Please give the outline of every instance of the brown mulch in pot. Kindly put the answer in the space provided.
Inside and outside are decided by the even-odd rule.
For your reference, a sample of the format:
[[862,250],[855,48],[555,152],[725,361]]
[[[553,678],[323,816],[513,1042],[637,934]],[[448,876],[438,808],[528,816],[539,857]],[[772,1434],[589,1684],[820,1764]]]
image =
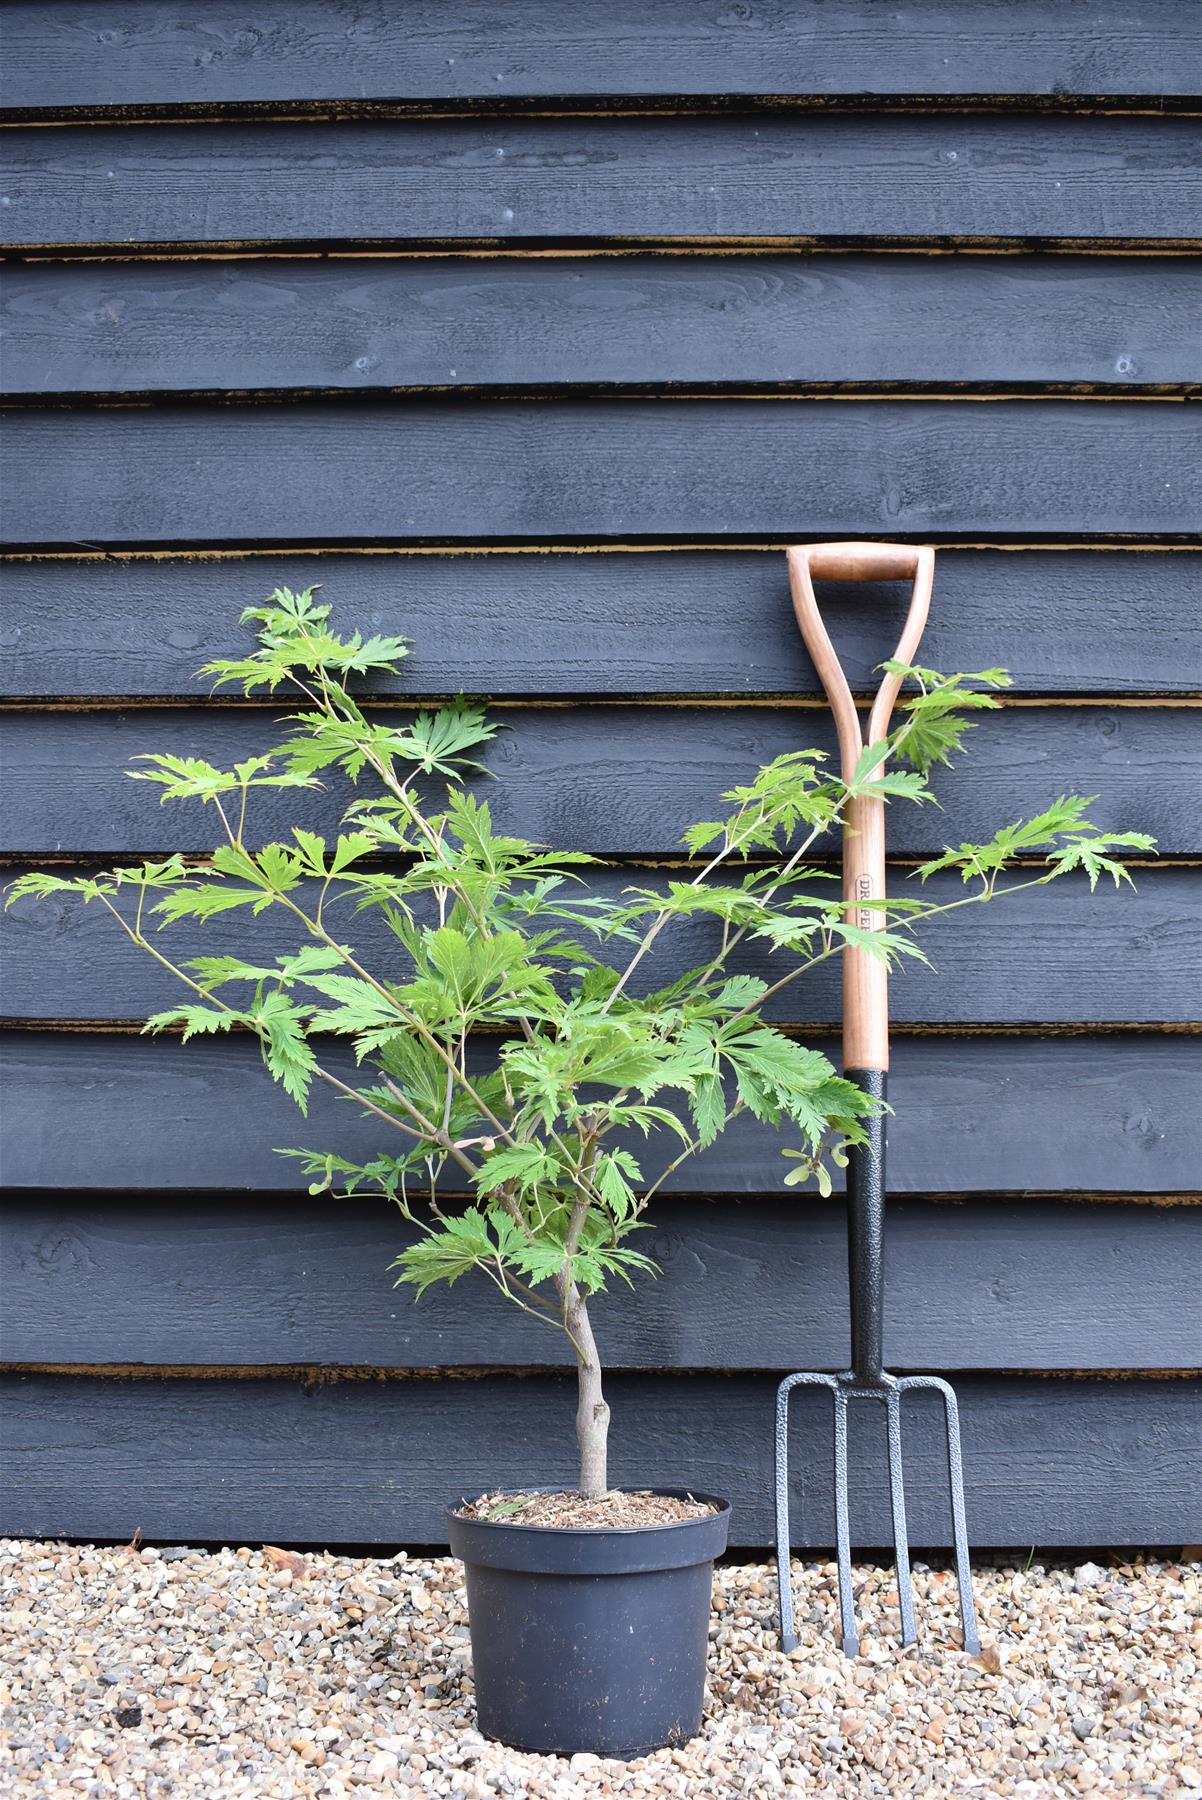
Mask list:
[[707,1517],[720,1510],[713,1502],[658,1494],[645,1490],[612,1490],[598,1499],[585,1500],[578,1492],[494,1492],[461,1504],[456,1513],[462,1518],[551,1528],[596,1530],[645,1528]]

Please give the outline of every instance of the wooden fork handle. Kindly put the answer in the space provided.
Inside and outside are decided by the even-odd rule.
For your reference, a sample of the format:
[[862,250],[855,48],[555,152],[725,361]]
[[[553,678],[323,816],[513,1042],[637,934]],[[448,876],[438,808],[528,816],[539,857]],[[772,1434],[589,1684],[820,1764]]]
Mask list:
[[[934,572],[933,548],[863,542],[792,546],[787,552],[792,597],[798,624],[828,699],[836,725],[843,778],[850,781],[864,746],[880,742],[887,734],[902,677],[887,673],[874,700],[865,737],[850,688],[820,613],[813,585],[814,581],[912,580],[911,602],[892,661],[912,663],[927,619]],[[885,962],[861,949],[848,947],[843,954],[844,1068],[851,1071],[886,1071],[888,1067],[888,983]],[[851,800],[845,812],[843,846],[843,888],[849,922],[869,931],[885,925],[879,908],[862,903],[885,898],[885,809],[881,799]]]
[[911,580],[917,573],[922,552],[921,547],[867,542],[844,542],[799,547],[799,553],[806,555],[812,579],[836,582]]

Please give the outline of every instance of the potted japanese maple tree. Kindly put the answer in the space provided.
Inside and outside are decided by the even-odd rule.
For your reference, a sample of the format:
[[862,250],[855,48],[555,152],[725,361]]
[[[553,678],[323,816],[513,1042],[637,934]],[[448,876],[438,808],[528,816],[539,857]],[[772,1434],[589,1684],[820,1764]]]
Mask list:
[[[351,689],[358,678],[398,670],[405,640],[337,635],[313,593],[281,591],[243,615],[259,640],[251,655],[211,664],[205,672],[250,694],[289,688],[301,704],[277,745],[227,770],[185,754],[151,753],[132,774],[213,809],[219,842],[201,862],[174,857],[76,880],[45,872],[22,877],[13,894],[77,893],[98,905],[189,990],[182,1005],[147,1020],[147,1031],[253,1033],[269,1071],[304,1112],[314,1082],[334,1089],[380,1126],[379,1155],[356,1164],[329,1147],[297,1151],[312,1191],[379,1192],[417,1233],[396,1260],[397,1278],[418,1290],[475,1275],[484,1305],[511,1304],[567,1340],[577,1373],[575,1490],[501,1492],[481,1468],[481,1496],[449,1507],[450,1543],[466,1565],[480,1729],[524,1749],[631,1756],[694,1734],[701,1716],[713,1560],[727,1544],[727,1500],[656,1485],[618,1492],[608,1478],[609,1410],[592,1311],[609,1284],[655,1274],[637,1239],[655,1194],[676,1168],[746,1112],[781,1133],[786,1186],[814,1179],[822,1189],[876,1105],[817,1052],[767,1022],[764,1001],[854,940],[890,961],[921,954],[914,933],[949,907],[914,898],[883,901],[881,929],[858,929],[809,856],[858,794],[921,802],[930,764],[947,758],[1003,674],[946,677],[916,669],[885,762],[878,748],[843,782],[816,749],[790,752],[726,792],[717,816],[684,832],[692,870],[605,899],[580,879],[591,858],[502,835],[468,779],[496,727],[471,704],[403,717],[364,708]],[[974,886],[955,907],[1045,882],[1076,866],[1126,877],[1108,850],[1151,847],[1146,836],[1096,832],[1080,798],[1068,797],[989,843],[945,854]],[[288,934],[271,960],[167,954],[159,929],[227,915],[272,914]],[[286,841],[258,841],[255,801],[264,789],[313,789],[340,774],[350,782],[342,829],[332,843],[298,824]],[[653,976],[660,935],[682,919],[711,933],[698,963],[663,986]],[[776,980],[729,971],[734,950],[755,940],[777,953]],[[388,925],[391,953],[373,965],[352,940],[366,909]],[[338,1036],[352,1041],[359,1074],[332,1064],[326,1046]],[[1047,859],[1003,880],[1015,856]]]

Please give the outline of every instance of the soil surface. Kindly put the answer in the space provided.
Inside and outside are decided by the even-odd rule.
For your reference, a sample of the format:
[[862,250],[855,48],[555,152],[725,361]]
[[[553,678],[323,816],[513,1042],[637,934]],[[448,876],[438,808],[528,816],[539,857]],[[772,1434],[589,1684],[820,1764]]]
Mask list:
[[645,1528],[697,1519],[713,1515],[720,1509],[712,1502],[661,1495],[645,1490],[612,1490],[598,1499],[586,1500],[577,1492],[496,1492],[462,1504],[457,1513],[462,1518],[551,1528],[601,1530]]

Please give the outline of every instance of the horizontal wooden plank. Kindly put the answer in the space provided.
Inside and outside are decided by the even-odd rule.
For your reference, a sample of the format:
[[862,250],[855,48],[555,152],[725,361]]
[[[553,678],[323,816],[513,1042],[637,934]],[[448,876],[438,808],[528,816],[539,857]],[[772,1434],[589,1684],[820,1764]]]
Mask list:
[[[5,1302],[0,1357],[5,1363],[271,1367],[305,1365],[406,1369],[572,1363],[564,1334],[539,1330],[482,1280],[431,1291],[418,1305],[409,1289],[394,1290],[389,1264],[416,1235],[382,1200],[338,1201],[218,1200],[191,1195],[106,1200],[36,1195],[4,1208],[0,1258]],[[1202,1282],[1202,1208],[984,1200],[958,1204],[905,1200],[891,1203],[887,1228],[886,1359],[895,1369],[1164,1369],[1197,1361],[1196,1297]],[[601,1356],[607,1367],[673,1369],[842,1368],[848,1363],[845,1209],[810,1198],[799,1202],[665,1202],[639,1245],[663,1270],[632,1293],[620,1285],[593,1305]]]
[[369,13],[351,0],[296,0],[264,30],[261,13],[238,0],[209,0],[202,12],[169,0],[128,0],[116,21],[107,0],[74,0],[68,7],[9,0],[5,9],[6,59],[0,102],[17,113],[119,112],[147,116],[159,109],[238,107],[304,111],[336,100],[340,114],[356,106],[510,106],[568,97],[619,102],[705,99],[836,101],[918,96],[950,100],[1019,96],[1059,105],[1124,96],[1158,101],[1191,94],[1197,17],[1177,0],[1077,0],[1050,10],[1038,0],[915,0],[901,13],[887,13],[869,0],[842,0],[837,9],[812,3],[772,10],[715,9],[684,0],[563,7],[527,0],[428,0],[397,15],[388,8]]
[[[15,558],[4,565],[0,593],[0,693],[15,698],[87,696],[194,697],[208,686],[195,672],[207,660],[248,650],[251,637],[235,623],[242,608],[278,586],[322,586],[343,627],[410,636],[415,645],[397,680],[374,681],[370,692],[422,698],[463,691],[548,699],[590,695],[817,696],[818,682],[793,620],[784,556],[777,550],[319,555],[272,554],[205,558],[118,556]],[[998,663],[1012,671],[1015,694],[1098,695],[1194,693],[1202,686],[1202,556],[1189,551],[948,551],[938,555],[934,608],[921,648],[924,661],[947,671]],[[821,585],[820,601],[854,688],[871,692],[882,651],[900,625],[903,587]]]
[[[897,1038],[891,1060],[890,1190],[899,1195],[979,1192],[1180,1193],[1196,1188],[1202,1135],[1202,1069],[1193,1040],[1179,1035],[1125,1033],[1108,1036]],[[393,1134],[376,1119],[362,1118],[324,1086],[313,1093],[307,1121],[264,1073],[256,1046],[248,1040],[190,1043],[120,1034],[15,1030],[0,1035],[0,1062],[8,1082],[3,1178],[13,1188],[114,1191],[227,1190],[296,1193],[301,1185],[294,1161],[274,1154],[273,1146],[318,1145],[362,1162],[386,1150]],[[779,1156],[786,1139],[741,1117],[712,1149],[685,1162],[670,1180],[672,1193],[778,1193],[787,1165]],[[637,1150],[649,1180],[669,1158],[667,1145],[644,1147]],[[331,1047],[329,1065],[345,1072],[349,1062]],[[819,1045],[837,1060],[839,1047],[829,1039],[814,1038]]]
[[[586,706],[496,708],[492,715],[504,728],[484,753],[494,779],[477,779],[501,830],[557,846],[622,857],[681,856],[681,834],[691,822],[714,817],[720,794],[778,754],[815,744],[833,752],[833,734],[826,712],[767,707]],[[1162,854],[1196,855],[1202,848],[1196,800],[1200,746],[1196,710],[1182,707],[1068,705],[1005,708],[982,717],[958,766],[938,770],[931,782],[941,807],[897,805],[890,810],[889,843],[894,855],[928,854],[956,841],[989,837],[1000,825],[1039,810],[1065,791],[1101,795],[1092,813],[1099,825],[1154,833]],[[73,854],[101,856],[210,851],[220,835],[220,824],[201,804],[161,804],[155,785],[126,778],[138,754],[170,750],[230,766],[286,736],[272,712],[238,706],[120,711],[5,710],[0,720],[8,808],[0,850],[11,857]],[[295,822],[331,835],[353,790],[333,779],[323,791],[260,790],[248,812],[250,842],[266,842],[288,834]]]
[[[1091,894],[1084,879],[1062,882],[1053,890],[1036,890],[930,922],[919,938],[933,966],[909,962],[891,982],[890,1007],[893,1026],[1188,1023],[1195,1018],[1202,985],[1202,869],[1168,867],[1136,871],[1137,892],[1105,885]],[[180,1001],[178,981],[130,943],[103,909],[69,894],[19,899],[0,911],[0,965],[5,969],[0,1015],[11,1021],[137,1022]],[[176,924],[156,942],[178,964],[193,956],[232,954],[262,965],[295,945],[296,933],[289,921],[269,913],[258,919],[226,913],[201,926]],[[635,975],[631,991],[665,985],[718,951],[721,931],[714,921],[682,920],[658,940],[656,952]],[[784,1023],[836,1025],[840,1015],[839,960],[834,958],[768,1001],[768,1015]],[[366,913],[349,928],[359,955],[375,971],[397,971],[397,943],[377,913]],[[658,869],[614,868],[593,870],[583,892],[615,898],[630,885],[662,889],[670,877]],[[729,967],[774,981],[789,965],[750,941],[733,952]],[[965,892],[957,875],[940,875],[920,890],[930,904],[954,904]],[[619,943],[597,946],[599,956],[622,966],[631,950]],[[919,892],[905,868],[893,873],[893,892]],[[312,913],[317,893],[302,891],[296,898]],[[0,887],[21,872],[13,868],[0,875]]]
[[[5,1376],[3,1531],[10,1536],[128,1540],[138,1527],[152,1541],[446,1543],[445,1505],[487,1488],[572,1484],[574,1384],[555,1376],[302,1385],[289,1380],[116,1380],[93,1376],[21,1374]],[[1076,1380],[967,1375],[959,1380],[970,1539],[977,1548],[1180,1543],[1197,1528],[1199,1384],[1185,1380]],[[611,1379],[611,1476],[616,1485],[685,1487],[733,1499],[732,1544],[762,1547],[771,1541],[773,1378],[615,1375]],[[832,1543],[829,1401],[815,1392],[796,1397],[791,1465],[792,1525],[799,1546]],[[929,1394],[911,1397],[904,1406],[909,1537],[916,1546],[945,1545],[950,1537],[938,1402]],[[858,1407],[852,1417],[851,1510],[857,1547],[890,1542],[881,1427],[875,1409]]]
[[573,403],[362,401],[251,408],[222,406],[21,411],[8,417],[0,451],[3,498],[0,534],[12,547],[81,548],[257,543],[498,542],[785,539],[870,535],[948,538],[1193,535],[1202,505],[1196,409],[1180,403],[1123,401],[601,400]]
[[374,121],[325,125],[273,123],[15,128],[6,133],[8,204],[0,215],[0,244],[22,250],[290,246],[559,245],[717,242],[849,246],[871,243],[1165,245],[1197,238],[1199,162],[1195,127],[1189,118],[888,115],[750,114],[708,118]]
[[220,261],[205,263],[90,262],[16,265],[6,272],[0,294],[5,351],[0,391],[14,396],[317,391],[560,389],[579,387],[764,386],[792,389],[1059,385],[1120,390],[1199,382],[1202,360],[1195,323],[1202,299],[1202,273],[1184,258],[836,257],[691,257]]

